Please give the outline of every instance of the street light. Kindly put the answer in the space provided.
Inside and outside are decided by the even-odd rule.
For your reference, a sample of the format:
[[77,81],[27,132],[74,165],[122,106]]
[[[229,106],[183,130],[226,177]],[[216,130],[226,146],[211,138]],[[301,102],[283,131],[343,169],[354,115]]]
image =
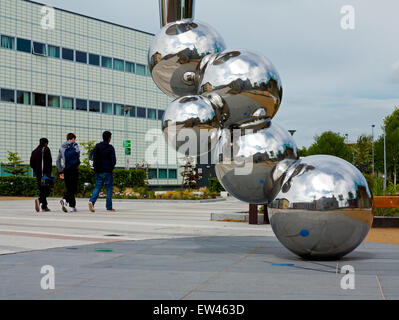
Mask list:
[[[124,134],[125,132],[124,137],[125,135],[124,139],[127,140],[128,136],[127,129],[128,129],[127,122],[127,116],[130,111],[132,108],[132,106],[122,106],[122,110],[124,111]],[[125,152],[125,168],[128,169],[129,169],[129,159],[127,158],[126,151]]]
[[387,172],[386,163],[386,128],[384,124],[384,188],[383,188],[385,191],[386,187]]
[[374,164],[374,129],[375,125],[373,123],[372,128],[372,172],[373,176],[375,175]]
[[296,130],[288,130],[292,137],[295,133],[296,131]]

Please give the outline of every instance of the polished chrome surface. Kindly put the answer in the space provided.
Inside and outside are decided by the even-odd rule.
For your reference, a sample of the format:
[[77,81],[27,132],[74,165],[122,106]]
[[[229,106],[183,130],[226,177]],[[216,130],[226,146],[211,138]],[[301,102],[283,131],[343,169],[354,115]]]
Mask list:
[[224,100],[223,113],[223,128],[240,128],[249,122],[253,122],[256,118],[263,119],[268,117],[273,118],[277,112],[281,102],[282,96],[282,87],[280,77],[277,71],[270,61],[261,55],[245,50],[230,50],[208,56],[204,58],[198,66],[196,77],[196,83],[198,87],[198,93],[204,95],[212,92],[218,94]]
[[176,21],[185,19],[194,18],[195,12],[195,0],[159,0],[160,20],[160,24],[161,28],[167,24]]
[[287,169],[297,160],[297,148],[295,142],[287,131],[269,120],[266,126],[258,130],[238,129],[232,130],[224,129],[214,152],[215,166],[216,173],[220,182],[229,193],[240,200],[254,204],[264,204],[272,201],[279,191]]
[[178,98],[171,102],[165,111],[162,121],[162,130],[167,143],[178,152],[183,145],[189,145],[190,149],[189,154],[185,154],[184,149],[181,153],[191,156],[198,156],[209,152],[216,144],[218,136],[219,118],[218,114],[215,110],[210,101],[205,97],[195,95]]
[[303,157],[288,169],[280,192],[269,206],[269,219],[274,232],[281,243],[287,248],[301,257],[312,259],[336,259],[352,251],[363,241],[371,227],[373,219],[372,196],[366,180],[359,170],[344,160],[336,157],[324,155]]
[[166,94],[172,97],[178,97],[197,93],[197,88],[193,80],[196,69],[202,58],[207,55],[219,52],[225,49],[225,44],[223,39],[215,29],[205,23],[189,19],[169,23],[163,27],[154,38],[150,46],[148,56],[150,72],[154,81],[160,89]]

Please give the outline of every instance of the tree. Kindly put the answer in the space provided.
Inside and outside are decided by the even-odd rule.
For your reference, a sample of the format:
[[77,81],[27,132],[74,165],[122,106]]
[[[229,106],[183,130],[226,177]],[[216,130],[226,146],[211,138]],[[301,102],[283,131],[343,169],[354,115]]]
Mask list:
[[83,146],[84,150],[84,151],[82,154],[83,158],[84,157],[82,161],[82,165],[86,167],[90,167],[89,159],[90,153],[91,150],[95,148],[96,142],[95,140],[90,140],[92,141],[85,142],[81,142],[80,145]]
[[358,169],[364,173],[372,173],[372,136],[360,135],[358,139],[356,144],[352,146],[352,151],[354,152],[353,163]]
[[299,149],[298,147],[297,152],[297,154],[298,158],[307,156],[307,154],[308,152],[306,147],[304,145],[303,147]]
[[[382,126],[383,132],[385,126],[386,138],[386,156],[387,174],[388,178],[392,178],[395,185],[397,181],[397,173],[399,166],[399,108],[396,107],[391,115],[387,116],[384,120],[384,126]],[[385,136],[381,135],[375,144],[375,168],[380,172],[384,172],[384,137]]]
[[315,136],[315,142],[308,148],[306,156],[312,155],[316,155],[320,154],[331,155],[350,161],[352,160],[352,153],[350,148],[345,142],[345,137],[331,131],[326,131],[319,136]]
[[7,164],[1,163],[1,165],[4,169],[5,172],[16,176],[22,176],[27,175],[30,169],[29,170],[30,167],[26,165],[23,165],[23,161],[21,159],[18,154],[18,152],[15,152],[7,151],[8,153]]

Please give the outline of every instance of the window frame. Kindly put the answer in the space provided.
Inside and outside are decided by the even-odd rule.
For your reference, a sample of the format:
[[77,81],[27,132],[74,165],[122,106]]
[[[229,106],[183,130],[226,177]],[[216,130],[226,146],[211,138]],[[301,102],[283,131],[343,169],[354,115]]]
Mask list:
[[[16,102],[17,104],[26,105],[31,105],[31,92],[28,91],[18,90],[16,92]],[[19,94],[22,94],[22,98],[24,101],[24,94],[27,93],[29,94],[29,102],[28,104],[21,102],[18,101],[20,96]]]
[[[88,112],[88,100],[84,99],[80,99],[76,98],[75,101],[75,110],[84,112]],[[78,100],[79,102],[84,101],[86,102],[86,106],[85,109],[79,109],[78,106]]]
[[[101,56],[96,54],[89,53],[88,62],[89,65],[96,66],[100,67],[101,65]],[[92,64],[92,59],[95,58],[96,58],[98,63],[97,64],[93,63]]]
[[[4,49],[15,50],[16,46],[16,44],[15,37],[9,36],[2,34],[0,37],[0,47]],[[12,40],[11,44],[12,42],[11,48],[10,48],[3,46],[3,37],[5,38],[12,39]]]
[[[15,95],[15,90],[11,89],[4,88],[0,88],[0,101],[8,103],[15,103],[16,99]],[[8,99],[3,99],[3,92],[5,92],[9,93],[13,92],[13,96],[11,99],[11,95]]]
[[[60,59],[61,51],[60,47],[58,46],[51,45],[47,45],[47,57],[58,59]],[[50,47],[53,48],[57,49],[55,50],[56,54],[55,56],[51,55],[50,54]]]
[[[61,97],[56,95],[47,95],[47,103],[48,107],[55,108],[60,108],[61,106]],[[58,98],[58,106],[50,105],[50,97]]]
[[[62,47],[61,53],[62,51],[61,56],[62,60],[72,61],[72,62],[76,61],[74,59],[74,52],[75,50],[67,48]],[[69,51],[71,51],[71,55],[72,59],[68,59],[70,58],[65,57],[64,52],[67,53]]]
[[[17,51],[31,54],[32,50],[32,41],[24,38],[17,38],[17,42],[16,49]],[[20,48],[24,43],[27,44],[29,43],[29,49],[27,48],[24,49]]]
[[[47,47],[45,43],[38,42],[36,41],[32,41],[32,47],[31,45],[32,52],[30,52],[34,55],[43,56],[47,56]],[[43,51],[41,52],[36,51],[37,47],[37,45],[40,45]]]
[[[88,111],[91,112],[100,113],[101,109],[101,105],[100,101],[93,100],[89,100],[89,104]],[[98,104],[98,110],[92,110],[92,104]]]
[[[101,67],[109,69],[111,69],[112,71],[113,67],[113,59],[112,57],[102,56],[101,57]],[[109,59],[110,61],[110,67],[106,66],[105,63],[106,59]]]
[[[47,107],[47,95],[42,93],[34,92],[33,91],[31,97],[32,105],[37,106],[43,107]],[[37,104],[36,94],[37,95],[44,96],[44,105],[42,104]]]
[[[87,64],[88,61],[87,56],[87,52],[76,50],[75,51],[75,61],[82,64]],[[78,53],[79,55],[81,54],[85,54],[85,59],[82,59],[85,61],[79,61],[80,57],[78,60]],[[83,55],[82,56],[83,58]]]

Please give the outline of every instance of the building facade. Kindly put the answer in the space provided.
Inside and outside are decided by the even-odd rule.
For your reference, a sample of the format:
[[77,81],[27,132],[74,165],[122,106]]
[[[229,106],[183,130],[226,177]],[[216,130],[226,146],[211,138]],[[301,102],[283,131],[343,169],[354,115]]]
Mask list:
[[[59,9],[52,9],[53,17],[43,4],[22,0],[0,0],[0,88],[1,92],[0,105],[0,125],[2,136],[0,140],[0,162],[7,162],[7,151],[18,152],[25,163],[29,163],[30,152],[38,145],[39,138],[47,137],[54,159],[67,133],[72,132],[76,134],[79,142],[100,141],[102,132],[107,129],[113,133],[112,143],[116,151],[118,167],[134,167],[138,164],[146,164],[145,152],[152,142],[148,141],[148,131],[161,128],[162,115],[170,99],[158,89],[152,80],[147,65],[147,53],[153,34]],[[171,163],[168,149],[164,143],[158,142],[157,158],[161,164],[150,164],[150,185],[178,185],[182,183],[177,162]],[[131,154],[125,152],[123,140],[131,140]]]

